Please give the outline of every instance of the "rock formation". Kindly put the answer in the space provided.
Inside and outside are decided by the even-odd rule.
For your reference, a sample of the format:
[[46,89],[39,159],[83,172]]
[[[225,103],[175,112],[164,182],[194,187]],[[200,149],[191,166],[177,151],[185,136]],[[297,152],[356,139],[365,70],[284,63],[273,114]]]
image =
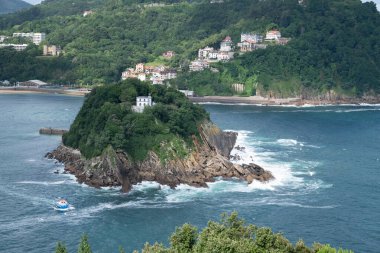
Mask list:
[[267,181],[273,178],[272,174],[259,166],[254,164],[242,165],[234,164],[228,160],[229,155],[235,144],[238,133],[230,132],[224,132],[210,122],[200,126],[201,141],[194,137],[193,139],[195,146],[195,150],[184,159],[174,159],[162,164],[156,153],[150,151],[146,159],[140,162],[133,162],[124,151],[114,150],[110,145],[100,156],[90,159],[86,159],[82,156],[79,151],[62,145],[52,152],[47,154],[47,158],[53,158],[65,164],[65,170],[75,175],[80,183],[85,183],[91,186],[97,187],[110,186],[121,186],[124,192],[130,191],[133,185],[143,181],[155,181],[162,184],[174,187],[180,184],[186,184],[199,187],[207,187],[207,182],[213,182],[216,177],[229,178],[238,178],[246,181],[250,183],[254,180]]

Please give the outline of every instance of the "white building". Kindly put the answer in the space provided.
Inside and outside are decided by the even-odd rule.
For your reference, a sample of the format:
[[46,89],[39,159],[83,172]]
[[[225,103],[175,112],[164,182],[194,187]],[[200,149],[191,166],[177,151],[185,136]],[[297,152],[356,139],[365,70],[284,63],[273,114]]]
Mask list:
[[12,47],[17,51],[22,51],[26,49],[28,45],[26,44],[0,44],[0,48],[7,47]]
[[275,30],[271,30],[266,33],[266,37],[265,39],[270,41],[271,40],[279,40],[281,38],[281,34],[280,31]]
[[192,71],[202,71],[207,68],[209,68],[209,63],[205,60],[195,60],[194,62],[193,60],[189,66],[189,70]]
[[230,36],[227,36],[221,43],[220,47],[220,51],[223,51],[228,52],[232,51],[233,44],[232,40]]
[[218,61],[228,61],[232,59],[233,57],[233,52],[222,51],[218,53],[217,58]]
[[128,68],[126,71],[122,72],[122,80],[125,80],[129,78],[137,78],[137,76],[133,68]]
[[59,56],[62,52],[61,48],[58,46],[53,45],[49,46],[48,45],[44,45],[43,48],[43,55],[46,56]]
[[166,70],[161,72],[161,77],[165,80],[175,79],[177,76],[177,71],[174,69],[168,69]]
[[193,97],[194,95],[194,91],[188,90],[180,90],[178,91],[182,93],[187,97]]
[[143,73],[145,68],[145,65],[143,63],[139,63],[137,64],[136,64],[135,68],[135,72],[139,73]]
[[23,82],[19,82],[18,81],[17,86],[26,86],[35,87],[39,88],[39,87],[48,85],[48,83],[46,83],[40,80],[30,80],[28,81]]
[[140,81],[146,81],[146,74],[144,73],[139,73],[137,77]]
[[257,43],[261,43],[263,40],[263,36],[258,34],[248,33],[242,33],[241,36],[241,42]]
[[149,94],[149,96],[140,96],[136,97],[136,105],[132,107],[132,110],[135,112],[142,113],[144,111],[145,107],[149,106],[153,106],[154,104],[152,100],[152,98]]
[[23,37],[31,40],[34,44],[38,45],[47,38],[45,33],[13,33],[13,37]]
[[10,38],[8,36],[0,35],[0,43],[4,42],[5,39]]
[[206,59],[208,58],[210,53],[215,51],[215,49],[211,47],[206,47],[202,49],[199,49],[198,54],[198,58],[201,59]]

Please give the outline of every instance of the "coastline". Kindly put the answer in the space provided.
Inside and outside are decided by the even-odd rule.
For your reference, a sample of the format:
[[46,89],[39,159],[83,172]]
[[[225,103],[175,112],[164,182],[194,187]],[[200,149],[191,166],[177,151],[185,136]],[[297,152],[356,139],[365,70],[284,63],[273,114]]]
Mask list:
[[375,105],[380,104],[380,97],[370,97],[356,98],[326,99],[312,99],[290,98],[285,98],[281,99],[277,98],[268,98],[257,96],[246,97],[232,96],[207,96],[203,97],[189,97],[190,101],[194,103],[203,104],[214,104],[237,105],[246,105],[269,106],[322,106],[345,105]]
[[[259,96],[244,97],[236,96],[204,96],[202,97],[189,97],[189,100],[198,104],[213,104],[236,105],[246,105],[269,106],[323,106],[346,105],[375,105],[380,104],[380,97],[347,98],[333,99],[312,99],[290,98],[267,98]],[[29,94],[33,93],[42,94],[59,94],[71,96],[84,96],[90,92],[87,90],[81,90],[45,88],[17,87],[0,87],[0,94]]]
[[21,87],[0,87],[0,94],[29,94],[33,93],[42,94],[59,94],[73,96],[84,96],[90,92],[86,90],[79,90],[63,89],[45,88],[41,88]]

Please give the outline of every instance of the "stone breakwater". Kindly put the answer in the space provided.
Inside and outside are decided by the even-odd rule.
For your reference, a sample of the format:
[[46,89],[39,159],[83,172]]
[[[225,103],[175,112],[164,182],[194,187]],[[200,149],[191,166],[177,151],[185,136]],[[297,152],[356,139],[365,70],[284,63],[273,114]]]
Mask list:
[[65,164],[65,170],[76,176],[79,182],[95,187],[112,186],[122,186],[122,190],[125,192],[131,191],[132,186],[143,181],[154,181],[173,188],[180,184],[186,184],[198,187],[207,187],[207,182],[214,182],[216,177],[221,177],[225,179],[236,178],[244,180],[249,184],[255,180],[263,182],[273,179],[272,174],[254,163],[241,165],[235,164],[229,161],[229,156],[231,151],[234,147],[238,133],[230,132],[224,132],[210,122],[200,127],[201,141],[197,138],[193,138],[195,150],[184,159],[174,159],[162,164],[157,154],[151,151],[145,160],[137,162],[131,161],[126,153],[122,151],[115,150],[110,146],[98,157],[87,159],[82,156],[80,151],[61,145],[55,150],[45,155],[49,158],[55,159]]
[[69,131],[64,129],[48,128],[41,128],[39,131],[40,134],[49,135],[62,135]]

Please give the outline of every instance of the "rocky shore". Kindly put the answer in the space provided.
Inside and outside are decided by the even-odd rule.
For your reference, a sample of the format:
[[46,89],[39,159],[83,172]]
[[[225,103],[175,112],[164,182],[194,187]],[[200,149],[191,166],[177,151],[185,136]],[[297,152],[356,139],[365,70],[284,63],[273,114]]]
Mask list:
[[119,150],[114,150],[110,145],[100,156],[90,159],[86,159],[81,155],[80,151],[61,145],[55,150],[46,155],[48,158],[55,159],[65,164],[65,170],[75,175],[78,181],[94,187],[115,186],[122,186],[122,190],[125,192],[131,191],[132,186],[143,181],[155,181],[161,184],[169,186],[173,188],[180,184],[186,184],[198,187],[207,187],[207,182],[213,182],[217,177],[221,177],[225,179],[236,178],[244,180],[249,184],[255,180],[263,182],[273,179],[272,174],[254,163],[241,165],[233,164],[229,159],[230,153],[236,144],[237,133],[231,132],[224,132],[211,123],[201,125],[200,129],[201,139],[193,138],[195,150],[184,159],[176,159],[163,163],[155,153],[151,151],[145,160],[138,162],[131,161],[126,153]]

